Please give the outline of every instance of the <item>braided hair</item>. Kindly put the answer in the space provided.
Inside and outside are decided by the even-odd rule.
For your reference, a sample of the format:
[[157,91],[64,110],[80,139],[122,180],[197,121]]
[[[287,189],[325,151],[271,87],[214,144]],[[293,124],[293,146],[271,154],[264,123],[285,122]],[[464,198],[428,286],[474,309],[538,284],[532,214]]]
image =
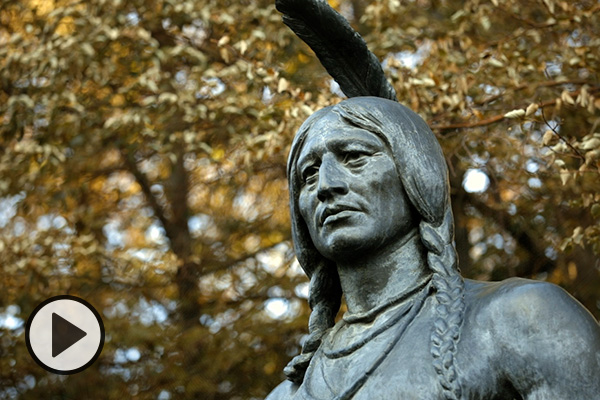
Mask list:
[[298,200],[301,184],[296,168],[297,159],[307,136],[314,124],[327,113],[333,112],[350,125],[369,131],[381,138],[391,151],[401,180],[410,201],[421,217],[419,228],[421,240],[427,251],[427,264],[432,273],[432,284],[436,291],[436,318],[432,328],[430,347],[434,367],[446,400],[457,400],[461,398],[461,389],[454,359],[464,312],[464,283],[459,273],[457,257],[453,239],[454,233],[453,220],[449,197],[448,172],[441,148],[432,131],[418,115],[397,102],[375,97],[353,97],[334,106],[320,110],[307,119],[300,128],[293,141],[287,168],[290,192],[290,205],[294,246],[299,263],[310,278],[309,303],[312,309],[309,324],[309,335],[299,356],[295,357],[284,370],[289,379],[298,384],[302,382],[306,370],[326,331],[332,326],[340,305],[341,287],[335,263],[324,258],[315,248],[299,209]]
[[421,239],[428,251],[427,258],[428,266],[433,272],[432,282],[436,292],[436,319],[431,334],[431,345],[430,350],[433,357],[433,365],[438,375],[446,400],[461,400],[461,391],[454,359],[465,307],[464,296],[464,282],[458,271],[457,256],[453,241],[453,218],[451,209],[448,205],[442,225],[436,226],[424,221],[420,223],[420,229]]

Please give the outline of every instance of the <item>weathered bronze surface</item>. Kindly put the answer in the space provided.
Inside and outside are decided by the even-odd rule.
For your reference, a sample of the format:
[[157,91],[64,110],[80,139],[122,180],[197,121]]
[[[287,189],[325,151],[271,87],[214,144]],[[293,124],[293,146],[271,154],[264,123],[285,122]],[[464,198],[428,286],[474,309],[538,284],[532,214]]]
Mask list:
[[[592,315],[560,287],[547,283],[515,278],[500,282],[481,282],[462,279],[458,271],[445,161],[434,135],[419,116],[395,102],[373,97],[356,97],[316,113],[305,122],[294,140],[288,164],[294,237],[298,259],[311,279],[311,307],[310,335],[301,354],[285,369],[290,379],[275,389],[267,399],[600,399],[600,328]],[[349,311],[333,326],[333,317],[339,308],[340,292],[345,296]]]
[[[511,279],[500,282],[482,282],[463,279],[458,271],[447,169],[439,143],[425,122],[418,115],[393,100],[393,88],[382,87],[380,75],[374,88],[357,88],[350,78],[341,88],[352,98],[315,113],[302,125],[293,142],[288,162],[292,228],[296,253],[301,266],[311,279],[309,335],[299,356],[295,357],[284,371],[288,377],[266,399],[420,399],[574,399],[581,400],[600,399],[600,327],[592,315],[564,290],[552,284],[523,279]],[[278,0],[277,7],[285,13],[301,5],[318,10],[319,17],[329,12],[323,0]],[[342,293],[349,311],[335,324]],[[363,46],[348,26],[342,26],[343,34]],[[372,58],[368,61],[366,77],[372,76]],[[327,68],[337,80],[340,72],[331,66]],[[363,97],[374,90],[376,97]],[[338,16],[326,17],[339,22]]]

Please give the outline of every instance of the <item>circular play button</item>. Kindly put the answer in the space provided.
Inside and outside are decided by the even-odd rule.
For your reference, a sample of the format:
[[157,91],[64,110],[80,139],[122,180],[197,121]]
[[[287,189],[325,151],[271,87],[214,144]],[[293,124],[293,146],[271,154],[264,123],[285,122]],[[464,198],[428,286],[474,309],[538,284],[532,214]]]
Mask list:
[[99,314],[86,300],[70,295],[62,295],[49,298],[37,306],[28,319],[25,333],[28,350],[33,359],[43,368],[51,372],[64,375],[77,373],[90,366],[99,356],[104,345],[105,333],[103,323]]

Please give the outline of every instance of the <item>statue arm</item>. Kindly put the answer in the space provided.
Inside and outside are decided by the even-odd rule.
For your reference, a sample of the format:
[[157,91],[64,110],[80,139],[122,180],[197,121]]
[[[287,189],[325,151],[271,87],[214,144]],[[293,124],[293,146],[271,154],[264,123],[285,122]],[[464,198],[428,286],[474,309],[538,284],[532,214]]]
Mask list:
[[508,350],[504,354],[502,362],[506,376],[513,386],[526,400],[549,399],[561,399],[580,400],[600,398],[600,327],[592,315],[570,295],[558,286],[549,283],[525,281],[525,283],[515,286],[505,298],[503,346]]

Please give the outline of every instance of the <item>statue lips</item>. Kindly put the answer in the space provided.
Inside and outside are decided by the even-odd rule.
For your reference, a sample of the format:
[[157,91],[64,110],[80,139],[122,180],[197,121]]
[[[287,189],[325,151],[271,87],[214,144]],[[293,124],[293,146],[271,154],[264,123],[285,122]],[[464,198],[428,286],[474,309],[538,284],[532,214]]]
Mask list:
[[335,204],[325,208],[321,214],[319,218],[319,225],[322,226],[329,222],[334,222],[348,217],[354,212],[360,212],[361,210],[357,207],[346,204]]

